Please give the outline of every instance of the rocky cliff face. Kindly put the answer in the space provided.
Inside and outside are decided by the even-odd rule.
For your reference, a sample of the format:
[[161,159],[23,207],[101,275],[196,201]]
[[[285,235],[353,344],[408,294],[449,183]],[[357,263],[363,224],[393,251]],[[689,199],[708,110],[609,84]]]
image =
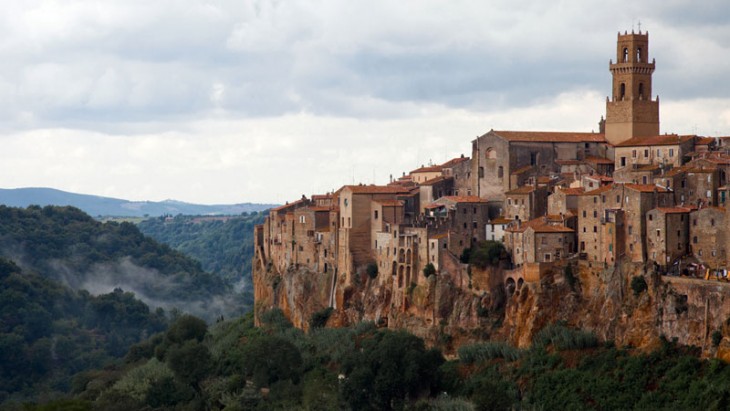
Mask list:
[[[717,356],[730,361],[730,341],[723,340],[717,348],[713,345],[711,336],[716,330],[728,336],[730,329],[726,322],[730,317],[730,283],[662,277],[641,265],[625,264],[609,269],[597,269],[575,263],[573,270],[575,281],[568,280],[562,267],[558,267],[542,275],[539,281],[516,285],[514,291],[504,285],[505,273],[498,269],[479,270],[465,266],[428,277],[419,284],[400,291],[393,288],[391,278],[371,278],[364,273],[355,277],[351,284],[345,284],[342,278],[333,278],[333,273],[325,274],[293,269],[280,273],[262,264],[254,264],[254,282],[257,314],[271,307],[280,307],[297,327],[308,329],[311,315],[330,306],[335,308],[327,326],[344,326],[363,321],[371,321],[390,328],[403,328],[450,353],[463,344],[486,339],[505,340],[522,347],[529,345],[534,335],[544,326],[559,321],[596,333],[602,340],[613,340],[616,344],[650,349],[658,344],[661,336],[671,339],[676,338],[679,343],[701,347],[704,356]],[[638,276],[644,278],[647,288],[637,294],[631,287],[631,279]]]

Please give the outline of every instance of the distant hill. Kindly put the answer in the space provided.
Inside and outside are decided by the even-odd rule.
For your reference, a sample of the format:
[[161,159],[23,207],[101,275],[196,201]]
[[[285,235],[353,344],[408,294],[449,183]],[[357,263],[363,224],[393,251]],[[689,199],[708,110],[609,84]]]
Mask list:
[[145,201],[135,201],[99,196],[72,193],[50,188],[19,188],[17,189],[0,189],[0,204],[13,207],[26,207],[30,205],[41,205],[73,206],[92,216],[135,217],[155,217],[169,214],[174,215],[237,215],[245,212],[262,211],[275,206],[271,204],[259,204],[247,203],[224,205],[203,205],[187,203],[173,200],[167,200],[159,202]]

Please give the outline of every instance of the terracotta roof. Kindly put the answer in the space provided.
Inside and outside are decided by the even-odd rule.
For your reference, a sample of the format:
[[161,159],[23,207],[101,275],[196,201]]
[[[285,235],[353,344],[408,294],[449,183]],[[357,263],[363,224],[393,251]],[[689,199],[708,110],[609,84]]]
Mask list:
[[665,176],[670,177],[680,174],[685,173],[688,169],[688,167],[682,166],[680,167],[676,167],[671,169],[665,173]]
[[348,189],[352,192],[356,194],[393,194],[408,193],[409,191],[404,188],[396,186],[387,186],[365,185],[347,185],[343,186],[341,190]]
[[525,222],[521,223],[519,227],[517,227],[517,223],[510,227],[508,227],[506,231],[513,232],[523,232],[527,230],[527,228],[532,228],[535,232],[542,233],[571,233],[575,231],[570,228],[564,226],[556,225],[551,225],[546,222],[546,218],[538,217],[538,218]]
[[432,240],[436,240],[448,237],[448,233],[442,233],[434,235],[430,237],[429,236],[429,240],[434,239]]
[[316,212],[329,211],[332,209],[330,207],[326,206],[312,206],[307,208],[310,210]]
[[600,143],[605,142],[605,135],[596,133],[564,132],[529,131],[493,131],[490,132],[512,142],[593,142]]
[[433,178],[419,184],[421,185],[425,185],[426,186],[435,184],[449,179],[453,180],[453,177],[438,176],[438,177]]
[[608,176],[597,174],[593,174],[595,175],[586,175],[585,178],[594,180],[595,181],[608,182],[612,182],[613,178]]
[[660,169],[660,166],[657,164],[645,164],[641,165],[637,165],[637,168],[633,171],[654,171]]
[[614,186],[613,184],[607,184],[609,185],[604,185],[596,189],[583,193],[582,195],[588,196],[592,196],[600,194],[611,190]]
[[558,190],[567,195],[580,195],[584,193],[585,189],[582,187],[578,187],[576,188],[558,188],[560,189]]
[[614,164],[614,161],[606,158],[594,156],[586,156],[585,161],[590,163],[601,164]]
[[704,210],[715,210],[719,212],[725,212],[726,210],[726,208],[725,207],[713,206],[705,206],[701,208],[694,206],[692,212],[698,212]]
[[310,197],[313,199],[328,199],[333,197],[332,194],[315,194]]
[[487,225],[488,224],[496,225],[501,224],[508,224],[512,222],[513,220],[508,218],[502,217],[498,217],[488,221]]
[[441,172],[442,170],[442,166],[438,165],[434,165],[436,166],[423,166],[410,172],[410,174],[418,173],[435,172]]
[[375,202],[387,207],[394,207],[403,206],[404,202],[400,200],[375,200]]
[[707,145],[711,144],[716,141],[714,137],[702,137],[696,136],[695,143],[695,145]]
[[656,210],[662,213],[669,214],[684,213],[688,213],[692,210],[690,208],[682,207],[657,207]]
[[280,212],[288,209],[292,207],[296,207],[301,205],[303,202],[308,201],[305,199],[299,199],[299,200],[289,203],[270,209],[270,212]]
[[481,198],[477,196],[444,196],[440,198],[453,202],[458,203],[484,203],[488,202],[488,200]]
[[548,183],[554,180],[551,177],[547,176],[541,176],[537,178],[538,183]]
[[511,190],[504,193],[509,195],[518,194],[528,194],[534,191],[535,191],[535,187],[530,185],[525,185],[527,186],[522,186]]
[[693,136],[680,136],[676,134],[666,134],[668,135],[663,135],[644,137],[635,137],[625,141],[616,145],[616,147],[625,147],[646,146],[669,145],[677,145],[693,139]]
[[648,184],[630,184],[628,183],[624,185],[626,188],[641,192],[654,192],[655,190],[658,192],[670,192],[667,188],[660,186]]
[[452,159],[440,165],[440,167],[445,168],[450,168],[462,162],[470,160],[470,158],[468,157],[459,157]]

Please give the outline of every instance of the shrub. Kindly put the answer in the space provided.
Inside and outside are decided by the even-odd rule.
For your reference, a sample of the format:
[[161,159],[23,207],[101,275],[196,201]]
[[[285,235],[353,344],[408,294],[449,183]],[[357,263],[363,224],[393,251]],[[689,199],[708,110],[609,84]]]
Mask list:
[[571,288],[572,289],[573,289],[577,281],[577,279],[573,273],[572,265],[568,264],[564,269],[564,274],[566,281]]
[[498,266],[501,259],[505,251],[504,246],[499,241],[486,241],[481,243],[476,247],[470,250],[469,263],[483,269],[489,266]]
[[576,329],[572,329],[560,324],[552,324],[547,326],[537,333],[533,339],[533,344],[539,346],[545,346],[550,345],[559,350],[571,350],[597,347],[599,342],[597,337],[591,332]]
[[478,363],[486,360],[500,358],[510,361],[516,361],[523,353],[517,348],[504,342],[491,342],[480,343],[462,346],[458,350],[458,354],[460,361],[466,364]]
[[434,265],[431,263],[427,263],[423,270],[424,277],[428,278],[429,277],[432,275],[436,274],[436,270]]
[[367,265],[366,270],[368,276],[372,279],[376,278],[378,274],[378,267],[376,263],[372,262]]
[[648,290],[648,286],[643,276],[634,276],[632,279],[631,283],[631,287],[633,291],[635,296],[639,296],[644,291]]
[[316,312],[312,314],[310,321],[310,329],[323,328],[326,324],[329,318],[334,310],[331,306],[324,309]]
[[461,255],[459,259],[461,263],[466,264],[468,264],[470,262],[470,258],[472,250],[471,248],[464,248]]
[[719,345],[723,338],[722,333],[720,330],[716,330],[712,333],[711,337],[713,346],[715,347],[719,346]]

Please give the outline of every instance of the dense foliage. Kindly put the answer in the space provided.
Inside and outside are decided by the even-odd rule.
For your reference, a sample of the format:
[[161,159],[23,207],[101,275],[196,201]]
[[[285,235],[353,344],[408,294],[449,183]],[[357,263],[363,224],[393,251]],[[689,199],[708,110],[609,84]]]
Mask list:
[[154,305],[169,308],[177,307],[212,319],[222,314],[239,313],[243,311],[242,305],[232,293],[232,288],[219,277],[206,273],[198,262],[142,234],[133,224],[112,222],[100,223],[76,208],[48,206],[44,207],[31,206],[26,209],[0,206],[0,253],[5,257],[12,259],[24,268],[36,272],[45,277],[60,281],[74,289],[85,289],[95,294],[109,292],[117,288],[134,292],[137,297]]
[[699,361],[696,351],[665,340],[656,352],[643,353],[605,343],[601,346],[592,334],[560,324],[550,325],[536,335],[531,348],[517,349],[504,343],[488,342],[462,347],[458,359],[446,362],[438,350],[425,348],[422,340],[402,331],[382,330],[368,323],[345,329],[317,328],[307,334],[293,328],[280,311],[274,310],[261,316],[262,327],[254,327],[252,315],[209,327],[192,317],[182,317],[165,332],[131,349],[125,366],[86,373],[75,381],[75,397],[46,405],[59,405],[58,409],[128,409],[323,410],[434,410],[649,410],[658,409],[713,410],[727,409],[730,398],[730,367],[720,361]]
[[116,358],[123,357],[131,345],[166,328],[165,312],[160,309],[153,312],[133,295],[118,289],[111,293],[94,296],[84,291],[75,291],[57,282],[32,272],[23,271],[10,260],[0,258],[0,401],[37,398],[40,393],[49,398],[69,390],[72,375],[90,368],[100,368]]
[[250,308],[253,304],[253,291],[251,275],[251,266],[254,250],[254,225],[263,223],[265,213],[253,213],[222,219],[207,219],[203,217],[190,216],[162,217],[145,220],[137,225],[141,232],[163,243],[200,261],[204,270],[219,276],[228,282],[238,285],[237,290],[243,294],[243,303]]

